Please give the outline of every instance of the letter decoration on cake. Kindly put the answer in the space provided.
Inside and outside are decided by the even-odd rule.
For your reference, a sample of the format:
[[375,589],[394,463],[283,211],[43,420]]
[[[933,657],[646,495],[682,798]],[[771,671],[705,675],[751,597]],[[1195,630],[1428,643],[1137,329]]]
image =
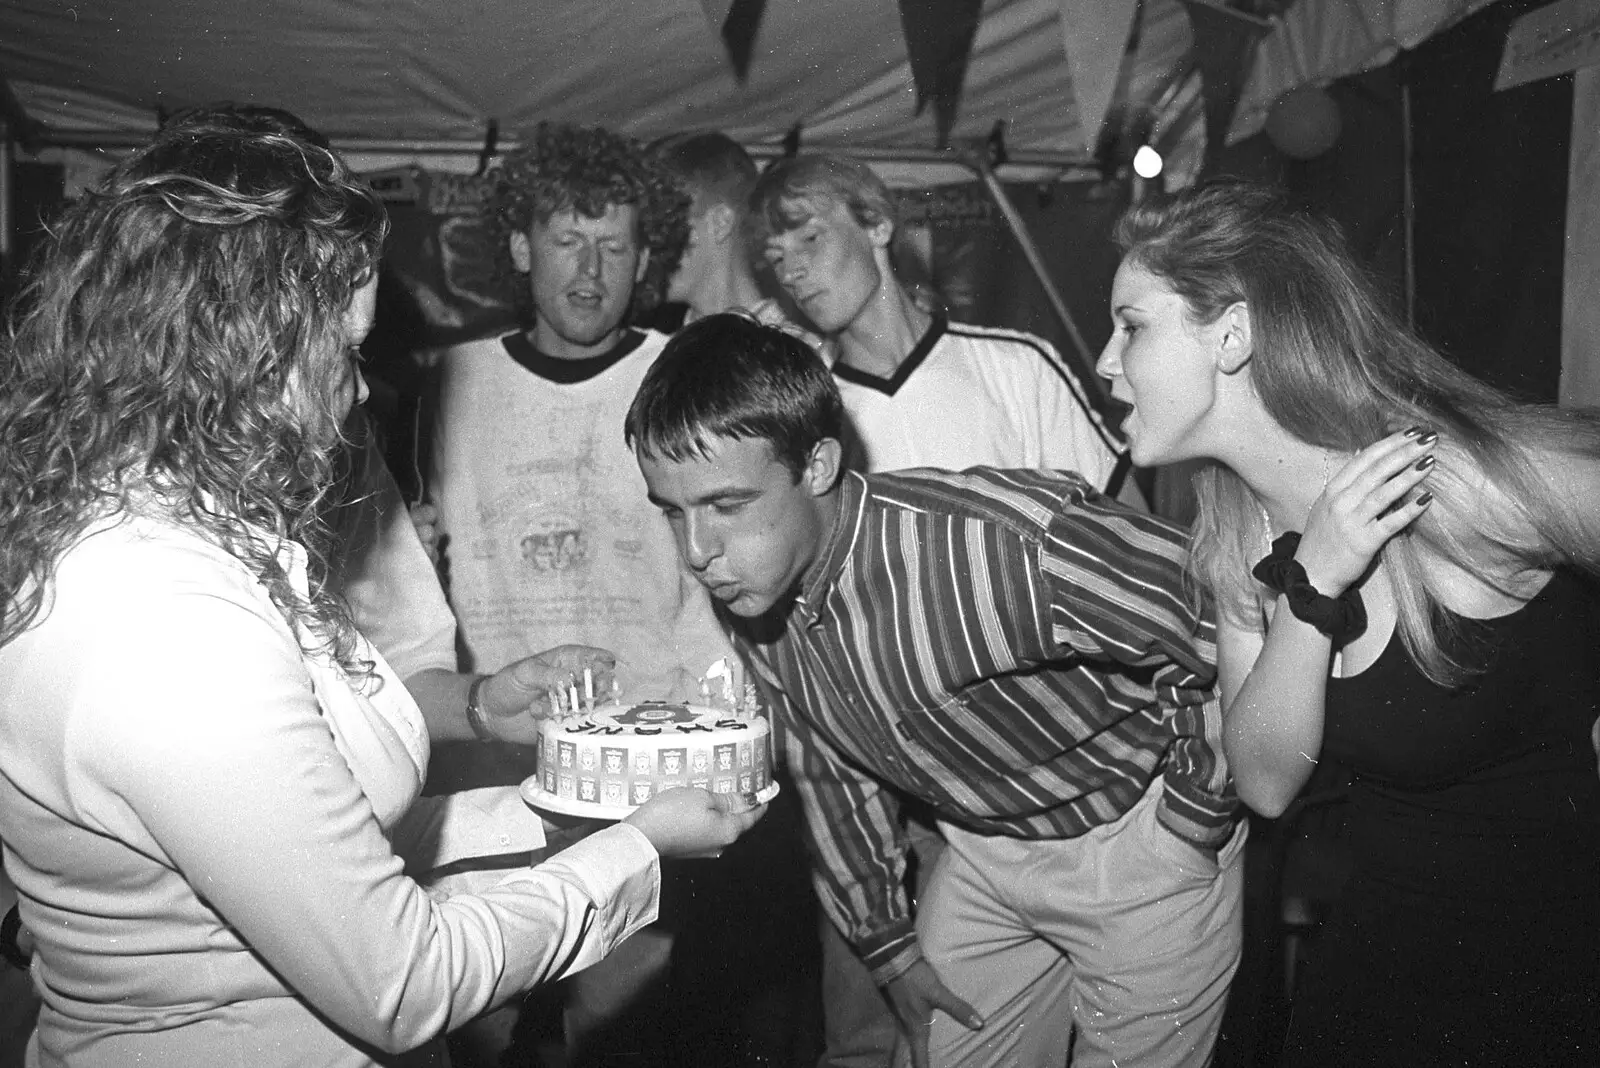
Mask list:
[[576,684],[570,689],[565,703],[551,695],[552,715],[542,723],[538,749],[538,773],[522,783],[523,798],[534,807],[567,815],[620,820],[661,791],[680,786],[700,787],[715,793],[754,793],[763,804],[779,790],[771,775],[770,727],[759,711],[755,687],[743,682],[741,665],[721,659],[712,666],[701,681],[699,704],[654,701],[619,703],[614,693],[606,703],[596,705],[592,677],[586,671],[581,704]]

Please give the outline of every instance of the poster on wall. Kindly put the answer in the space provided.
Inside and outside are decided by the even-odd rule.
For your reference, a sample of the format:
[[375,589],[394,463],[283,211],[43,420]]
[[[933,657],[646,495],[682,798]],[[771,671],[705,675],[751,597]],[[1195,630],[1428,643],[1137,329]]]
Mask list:
[[1081,379],[1092,376],[1093,358],[1109,334],[1107,302],[1119,257],[1109,235],[1116,219],[1129,202],[1123,183],[1058,183],[1006,185],[1007,194],[1044,261],[1051,278],[1091,351],[1078,353],[994,202],[982,183],[972,182],[896,191],[901,225],[897,255],[912,290],[935,293],[954,321],[1028,331],[1046,339],[1057,349],[1065,366]]
[[[515,328],[514,277],[483,212],[490,182],[479,176],[429,171],[411,166],[366,175],[389,209],[392,227],[385,258],[385,314],[417,349],[434,348]],[[1034,331],[1060,346],[1065,336],[982,183],[970,182],[895,191],[901,222],[896,251],[902,282],[929,301],[941,303],[955,320]],[[1011,186],[1011,196],[1079,323],[1102,320],[1116,255],[1105,235],[1125,200],[1116,188],[1081,183]]]
[[392,225],[384,262],[384,311],[417,349],[439,347],[513,328],[515,324],[511,278],[494,233],[483,215],[490,184],[484,177],[467,174],[432,172],[414,166],[366,175],[388,209]]
[[936,297],[954,320],[976,322],[983,302],[984,251],[996,226],[1003,226],[991,198],[979,183],[963,183],[897,191],[895,196],[900,217],[899,254],[903,280],[913,291]]

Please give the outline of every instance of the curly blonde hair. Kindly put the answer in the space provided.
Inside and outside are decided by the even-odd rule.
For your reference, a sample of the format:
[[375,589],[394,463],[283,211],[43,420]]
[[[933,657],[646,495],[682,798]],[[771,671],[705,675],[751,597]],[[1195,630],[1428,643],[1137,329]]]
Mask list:
[[[363,670],[348,613],[327,585],[328,534],[319,514],[330,487],[339,418],[330,397],[345,343],[343,317],[357,291],[375,275],[388,223],[381,203],[336,155],[297,136],[211,122],[166,130],[65,211],[39,252],[7,320],[0,355],[0,644],[25,631],[41,612],[56,562],[91,522],[149,496],[244,563],[261,580],[302,644],[328,650],[349,669]],[[298,595],[277,562],[275,550],[252,531],[305,544],[313,565],[310,597]],[[324,404],[297,405],[289,398],[296,383]]]
[[[667,169],[639,142],[599,127],[541,123],[519,149],[508,154],[490,174],[491,193],[486,206],[498,238],[496,244],[500,274],[510,279],[521,278],[509,259],[509,236],[529,233],[534,222],[547,223],[554,214],[570,211],[598,219],[612,206],[635,206],[640,247],[650,252],[646,281],[635,287],[630,311],[635,320],[651,310],[662,298],[665,282],[680,261],[688,240],[688,216],[691,200]],[[532,322],[531,298],[525,285],[512,285],[518,311],[525,322]]]

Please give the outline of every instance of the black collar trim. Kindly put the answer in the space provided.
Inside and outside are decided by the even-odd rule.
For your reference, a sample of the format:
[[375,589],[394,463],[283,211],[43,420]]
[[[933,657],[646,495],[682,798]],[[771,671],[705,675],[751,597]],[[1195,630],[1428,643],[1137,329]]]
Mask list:
[[546,354],[535,347],[527,333],[519,332],[501,338],[503,347],[509,356],[530,373],[557,384],[575,384],[596,378],[637,349],[645,341],[645,333],[627,328],[612,348],[598,355],[579,359],[563,359]]
[[934,312],[928,329],[908,355],[897,367],[892,377],[885,378],[836,361],[832,369],[835,376],[840,380],[871,389],[892,397],[927,358],[937,343],[948,330],[948,316],[943,312]]

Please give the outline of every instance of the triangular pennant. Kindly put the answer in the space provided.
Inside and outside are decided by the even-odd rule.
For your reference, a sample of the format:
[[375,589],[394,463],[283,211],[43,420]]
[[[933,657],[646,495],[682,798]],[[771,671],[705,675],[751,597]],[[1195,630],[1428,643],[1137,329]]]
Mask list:
[[1208,156],[1222,149],[1260,40],[1273,24],[1265,20],[1244,16],[1201,0],[1182,0],[1190,21],[1193,40],[1192,55],[1201,74]]
[[916,110],[919,115],[929,101],[933,101],[939,148],[946,147],[957,114],[968,61],[981,13],[982,0],[899,0],[899,7],[916,93]]
[[1139,0],[1059,0],[1061,25],[1071,81],[1085,147],[1091,153],[1095,152],[1117,82]]
[[753,53],[753,45],[767,0],[701,0],[701,4],[712,27],[718,31],[726,49],[738,80],[742,83],[747,77]]

